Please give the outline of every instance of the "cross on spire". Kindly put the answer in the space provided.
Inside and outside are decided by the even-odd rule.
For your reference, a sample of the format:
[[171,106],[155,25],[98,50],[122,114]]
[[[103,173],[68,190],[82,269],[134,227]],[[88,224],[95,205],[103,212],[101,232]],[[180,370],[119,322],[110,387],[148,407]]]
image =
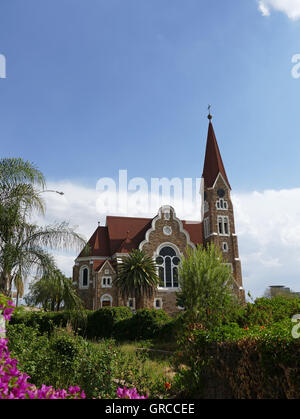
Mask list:
[[208,108],[209,113],[208,118],[210,120],[212,120],[211,109],[211,105],[209,105]]

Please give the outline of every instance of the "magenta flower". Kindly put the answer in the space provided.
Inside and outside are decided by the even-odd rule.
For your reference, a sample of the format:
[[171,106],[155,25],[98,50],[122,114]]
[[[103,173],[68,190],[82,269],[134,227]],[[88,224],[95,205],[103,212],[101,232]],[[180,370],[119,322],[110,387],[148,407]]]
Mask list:
[[123,399],[146,399],[149,397],[147,396],[141,396],[137,393],[137,389],[136,388],[130,389],[125,388],[127,387],[122,388],[120,386],[117,390],[117,397]]

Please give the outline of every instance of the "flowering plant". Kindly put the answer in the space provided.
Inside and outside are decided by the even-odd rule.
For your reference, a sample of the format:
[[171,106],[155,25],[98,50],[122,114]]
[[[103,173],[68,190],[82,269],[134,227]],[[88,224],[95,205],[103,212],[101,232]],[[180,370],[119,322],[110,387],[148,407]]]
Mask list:
[[[85,395],[83,391],[81,391],[79,387],[69,387],[68,391],[64,390],[56,390],[51,386],[42,385],[40,389],[28,382],[29,376],[26,374],[19,371],[17,367],[18,361],[10,357],[10,353],[7,346],[9,340],[1,337],[0,338],[0,399],[84,399]],[[13,302],[8,299],[4,296],[0,294],[0,315],[3,315],[5,321],[9,321],[14,310]],[[2,329],[0,332],[5,333]]]
[[147,396],[142,396],[137,393],[137,389],[136,388],[130,389],[125,388],[127,387],[121,388],[119,387],[117,390],[117,397],[121,399],[146,399],[149,397]]

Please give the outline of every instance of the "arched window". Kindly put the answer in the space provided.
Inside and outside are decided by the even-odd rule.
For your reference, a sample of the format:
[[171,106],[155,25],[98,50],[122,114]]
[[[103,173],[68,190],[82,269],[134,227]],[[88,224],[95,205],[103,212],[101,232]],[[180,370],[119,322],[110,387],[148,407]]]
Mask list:
[[180,259],[177,255],[176,251],[170,246],[165,246],[160,250],[159,255],[156,259],[156,262],[158,266],[159,271],[160,283],[160,287],[169,288],[176,288],[179,286],[178,281],[178,268],[180,263]]
[[100,304],[101,308],[106,307],[110,307],[112,306],[112,302],[113,300],[111,295],[107,294],[103,295],[100,299]]
[[81,288],[88,288],[89,284],[89,268],[87,266],[83,266],[80,271],[79,286]]

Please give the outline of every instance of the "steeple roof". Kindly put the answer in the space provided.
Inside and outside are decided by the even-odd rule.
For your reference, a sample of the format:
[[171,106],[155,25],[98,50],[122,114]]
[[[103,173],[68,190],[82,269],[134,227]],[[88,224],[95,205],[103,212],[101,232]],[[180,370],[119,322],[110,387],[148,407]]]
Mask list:
[[221,156],[213,126],[211,120],[211,116],[210,118],[207,140],[205,159],[203,173],[202,177],[204,178],[205,186],[209,188],[213,186],[219,174],[221,174],[228,185],[230,189],[231,189],[226,173]]

